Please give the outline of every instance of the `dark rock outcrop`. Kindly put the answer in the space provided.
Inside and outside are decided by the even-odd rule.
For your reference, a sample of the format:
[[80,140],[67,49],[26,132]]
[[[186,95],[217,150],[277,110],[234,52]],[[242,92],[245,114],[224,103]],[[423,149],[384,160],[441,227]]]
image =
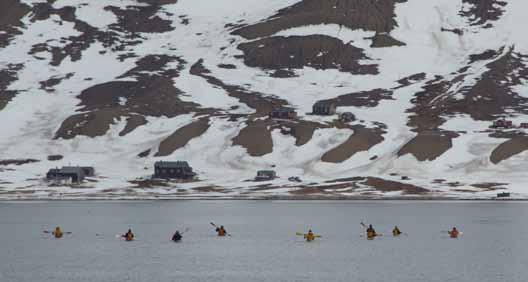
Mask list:
[[344,44],[341,40],[331,37],[323,35],[312,35],[309,36],[271,37],[241,44],[237,47],[244,52],[244,63],[251,67],[259,67],[265,69],[298,69],[306,66],[318,69],[337,69],[344,72],[350,72],[354,74],[378,74],[377,65],[364,65],[359,63],[359,61],[368,59],[362,49],[353,46],[349,44]]

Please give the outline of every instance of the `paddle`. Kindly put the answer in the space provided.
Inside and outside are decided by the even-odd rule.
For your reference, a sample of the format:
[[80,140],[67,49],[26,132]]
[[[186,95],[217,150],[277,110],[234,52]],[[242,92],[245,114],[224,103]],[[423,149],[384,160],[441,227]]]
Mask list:
[[[217,225],[212,222],[210,222],[211,225],[216,228],[219,228]],[[230,237],[232,237],[232,235],[231,234],[226,232],[226,235]]]
[[[297,232],[296,235],[299,236],[303,236],[308,235],[300,232]],[[314,235],[315,238],[322,238],[322,235]]]
[[[48,234],[54,234],[54,231],[52,231],[44,230],[43,233]],[[68,234],[69,235],[73,233],[71,232],[61,232],[64,234]]]

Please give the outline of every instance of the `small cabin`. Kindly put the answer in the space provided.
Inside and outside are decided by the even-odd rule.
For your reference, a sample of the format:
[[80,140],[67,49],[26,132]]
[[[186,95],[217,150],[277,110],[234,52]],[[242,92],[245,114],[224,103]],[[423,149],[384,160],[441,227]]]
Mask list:
[[85,175],[85,176],[90,177],[94,176],[95,174],[95,169],[92,167],[88,167],[84,166],[86,167],[81,167],[81,168],[83,171]]
[[193,171],[192,167],[185,161],[168,162],[162,161],[157,161],[154,166],[155,173],[153,177],[155,178],[170,179],[192,179],[197,175]]
[[47,180],[52,181],[70,181],[73,183],[79,183],[83,181],[86,175],[82,167],[62,167],[61,169],[55,168],[56,169],[51,169],[47,172],[46,177]]
[[295,110],[291,108],[285,107],[280,107],[272,110],[269,115],[270,118],[283,119],[293,119],[297,118],[297,114]]
[[506,198],[510,197],[510,193],[508,192],[502,192],[497,194],[497,198]]
[[520,128],[527,129],[528,129],[528,123],[521,123],[520,126]]
[[262,170],[257,172],[257,175],[255,179],[257,181],[268,181],[277,178],[277,175],[275,171],[271,170]]
[[497,120],[493,122],[492,128],[504,128],[508,129],[509,128],[513,128],[513,122],[509,120],[503,118],[498,120]]
[[335,102],[331,101],[317,101],[313,106],[312,110],[312,114],[317,115],[333,115],[336,113],[336,109],[337,107]]
[[349,112],[345,112],[340,114],[339,119],[340,121],[345,123],[347,122],[351,122],[355,120],[355,115],[353,113]]

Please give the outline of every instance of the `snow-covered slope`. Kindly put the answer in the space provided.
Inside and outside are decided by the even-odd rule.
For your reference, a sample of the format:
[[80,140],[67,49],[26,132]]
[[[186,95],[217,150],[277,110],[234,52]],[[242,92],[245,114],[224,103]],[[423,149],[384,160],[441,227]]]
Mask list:
[[[527,2],[522,0],[501,1],[497,0],[266,0],[3,0],[0,7],[0,198],[121,197],[311,197],[492,197],[505,190],[517,198],[527,198],[528,128],[497,129],[489,127],[503,115],[517,125],[528,121],[528,38],[525,33]],[[155,161],[187,160],[198,175],[197,181],[182,183],[150,180]],[[43,180],[48,169],[65,165],[95,166],[96,176],[81,185],[53,185]],[[311,114],[314,102],[326,100],[337,104],[337,115],[321,116]],[[296,109],[298,118],[282,121],[268,117],[271,110],[284,105]],[[258,169],[275,169],[280,177],[270,182],[252,182]],[[353,112],[355,121],[339,122],[338,113]],[[301,183],[287,180],[291,176],[300,177]]]

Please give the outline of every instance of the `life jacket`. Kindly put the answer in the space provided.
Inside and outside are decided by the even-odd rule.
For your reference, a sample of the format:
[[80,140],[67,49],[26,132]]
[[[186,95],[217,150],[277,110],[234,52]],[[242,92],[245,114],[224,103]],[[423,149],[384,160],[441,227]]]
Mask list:
[[459,233],[458,230],[453,230],[448,232],[451,238],[458,238]]
[[62,238],[63,234],[61,230],[59,229],[55,229],[55,232],[54,230],[53,234],[55,237],[56,238]]
[[311,242],[311,241],[315,240],[315,235],[312,233],[306,233],[308,234],[304,234],[306,235],[304,236],[307,242]]
[[133,233],[129,232],[128,231],[125,235],[125,240],[128,241],[133,241],[134,237]]
[[374,239],[377,235],[375,231],[371,230],[369,231],[367,231],[367,239]]
[[216,231],[218,232],[218,236],[221,236],[222,237],[226,235],[226,233],[225,229],[220,228]]
[[393,236],[398,236],[402,233],[401,232],[399,229],[395,228],[394,230],[393,228],[392,234],[393,232]]

